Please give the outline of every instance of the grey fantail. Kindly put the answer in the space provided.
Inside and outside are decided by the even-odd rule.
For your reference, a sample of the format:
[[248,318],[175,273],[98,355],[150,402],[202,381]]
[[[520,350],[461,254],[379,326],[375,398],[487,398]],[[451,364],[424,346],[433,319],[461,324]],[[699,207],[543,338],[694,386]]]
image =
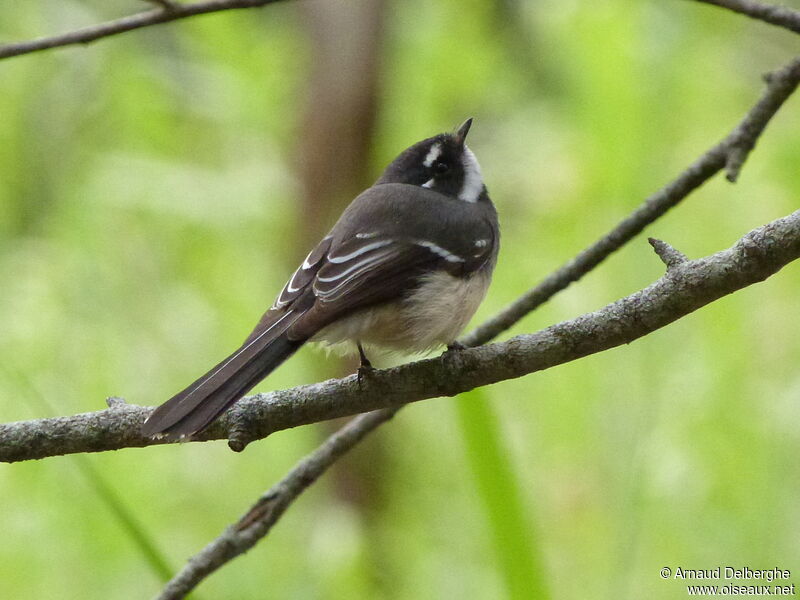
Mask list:
[[489,284],[500,244],[497,214],[486,189],[476,157],[464,142],[473,119],[468,119],[458,130],[422,140],[402,152],[386,169],[376,183],[353,200],[330,231],[306,257],[242,346],[196,381],[156,409],[142,426],[143,435],[186,436],[200,432],[308,341],[345,346],[359,352],[363,369],[369,367],[364,348],[375,347],[394,351],[417,352],[453,344],[482,301]]

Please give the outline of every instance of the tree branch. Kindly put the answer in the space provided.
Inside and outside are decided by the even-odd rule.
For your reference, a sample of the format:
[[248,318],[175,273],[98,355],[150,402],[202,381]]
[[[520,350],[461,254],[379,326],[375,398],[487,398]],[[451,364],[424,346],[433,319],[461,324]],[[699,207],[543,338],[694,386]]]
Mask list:
[[[197,437],[201,440],[229,437],[231,447],[240,451],[250,442],[280,430],[383,408],[393,408],[428,398],[454,395],[482,386],[532,373],[633,341],[729,293],[764,279],[800,255],[800,211],[747,234],[735,247],[701,260],[688,261],[676,266],[650,287],[591,313],[532,334],[521,335],[501,343],[467,349],[373,373],[358,384],[355,376],[249,397],[240,401],[219,421]],[[139,426],[151,408],[118,405],[104,411],[73,416],[13,423],[0,426],[0,461],[9,462],[82,451],[95,451],[160,443],[139,434]]]
[[[323,460],[328,455],[325,448],[347,431],[349,435],[344,438],[345,448],[339,447],[342,453],[350,449],[368,433],[393,416],[399,408],[385,409],[357,417],[335,434],[311,456],[322,459],[315,464],[324,465],[321,470],[317,470],[299,492],[293,485],[282,489],[281,484],[272,488],[240,521],[237,527],[229,529],[200,553],[191,559],[188,565],[167,585],[160,598],[181,598],[208,575],[242,552],[248,549],[265,536],[286,508],[311,481],[319,477],[333,462]],[[539,286],[539,302],[531,303],[530,311],[586,272],[574,261],[563,267],[560,273],[562,284],[549,287],[549,294]],[[668,269],[668,273],[687,262],[687,257],[664,242],[649,238],[651,244]],[[735,180],[746,156],[754,145],[750,144],[734,154],[729,152],[726,162],[730,181]],[[290,481],[296,476],[302,478],[308,459],[304,459],[283,481]],[[479,335],[472,335],[472,344],[486,342],[500,330],[486,328],[483,333],[485,339],[481,340]],[[600,258],[595,265],[614,251],[613,244],[603,246],[601,241],[596,245]],[[769,121],[770,115],[755,108],[750,116],[755,120],[765,117]],[[242,536],[242,522],[248,523],[247,528],[256,531],[256,535]],[[792,93],[791,88],[785,97]],[[760,134],[756,133],[753,140]],[[569,272],[572,268],[575,274]]]
[[748,0],[696,0],[696,1],[721,7],[750,17],[754,19],[761,20],[770,24],[783,27],[797,33],[800,33],[800,11],[784,6],[765,4]]
[[281,1],[282,0],[209,0],[188,4],[183,4],[166,0],[155,1],[159,7],[111,21],[52,36],[38,38],[33,40],[11,43],[0,46],[0,59],[8,58],[53,48],[79,44],[86,44],[99,39],[146,27],[170,22],[198,15],[224,11],[260,7]]
[[[147,0],[159,6],[155,9],[142,12],[111,21],[60,34],[0,46],[0,59],[8,58],[53,48],[79,44],[87,44],[99,39],[146,27],[174,21],[198,15],[224,11],[259,7],[274,3],[281,0],[209,0],[188,4],[181,4],[172,0]],[[800,33],[800,12],[787,7],[757,3],[750,0],[695,0],[714,5]]]
[[[447,369],[455,369],[453,376],[460,377],[480,371],[468,385],[476,387],[493,378],[490,372],[503,369],[498,380],[543,369],[632,341],[740,288],[762,281],[791,261],[800,258],[800,210],[791,215],[773,222],[746,235],[734,247],[700,260],[690,261],[667,244],[651,239],[652,245],[669,266],[667,274],[647,288],[590,314],[556,325],[532,335],[519,336],[505,343],[464,351],[451,361],[447,356],[427,362],[434,376],[448,376]],[[393,417],[414,392],[406,388],[388,401],[402,404],[358,416],[327,439],[324,444],[304,459],[280,482],[263,495],[248,512],[190,560],[187,564],[165,587],[157,600],[176,600],[182,598],[206,577],[234,558],[250,549],[268,533],[289,505],[334,462],[372,431]],[[412,371],[422,362],[406,366]],[[338,386],[343,382],[327,382]]]
[[[270,529],[291,502],[344,453],[408,402],[427,397],[429,387],[439,385],[437,395],[454,395],[472,380],[475,367],[497,370],[507,361],[510,369],[495,381],[525,374],[632,341],[724,295],[764,279],[798,256],[800,241],[800,211],[748,234],[733,248],[699,261],[689,261],[666,243],[650,240],[669,270],[665,276],[650,287],[591,314],[508,342],[377,373],[362,401],[370,404],[384,394],[379,389],[396,389],[395,379],[408,382],[410,391],[421,391],[421,397],[406,397],[406,391],[386,400],[392,407],[359,416],[336,433],[258,501],[240,521],[190,561],[163,592],[160,598],[180,598],[217,567],[253,546]],[[471,346],[487,341],[582,276],[721,169],[726,169],[728,180],[735,181],[743,163],[771,117],[798,85],[800,58],[768,77],[768,88],[757,105],[728,137],[701,157],[675,181],[650,198],[618,227],[463,341]],[[23,460],[52,454],[28,455],[22,446],[39,443],[45,436],[54,435],[67,453],[143,445],[133,434],[150,409],[128,406],[118,399],[109,399],[110,411],[0,426],[0,439],[19,425],[24,431],[8,445],[0,443],[0,460]],[[152,0],[161,8],[62,35],[0,47],[0,59],[60,46],[83,43],[139,28],[210,12],[262,6],[278,0],[222,0],[183,5],[167,0]],[[244,400],[231,414],[231,442],[241,450],[249,441],[294,424],[262,429],[272,417],[272,400],[283,398],[293,405],[292,392],[300,402],[291,410],[313,415],[318,397],[327,405],[343,390],[352,395],[352,378],[246,399],[257,407],[253,413],[246,409]],[[745,0],[699,0],[800,32],[800,13],[789,8],[756,4]],[[74,444],[75,422],[79,427],[101,425],[95,432]],[[96,422],[95,417],[116,412],[117,425]],[[107,447],[109,434],[121,445]],[[448,377],[463,378],[451,386]],[[83,447],[84,441],[97,447]]]
[[376,428],[394,415],[395,410],[382,410],[361,415],[353,419],[329,437],[322,445],[296,465],[287,476],[265,493],[241,518],[190,560],[163,589],[156,600],[173,600],[182,598],[198,585],[205,577],[229,561],[253,547],[258,541],[266,535],[288,507],[301,493],[321,476],[329,466]]
[[[588,248],[492,320],[461,341],[465,345],[478,345],[486,342],[592,269],[608,256],[718,171],[727,166],[729,180],[734,181],[746,157],[769,120],[797,86],[797,59],[766,80],[774,85],[769,87],[758,103],[730,135],[697,161],[671,184],[648,199],[636,212],[621,223],[609,234]],[[264,537],[299,492],[281,491],[280,484],[273,488],[241,519],[255,535],[239,535],[236,527],[228,528],[221,536],[192,558],[167,586],[159,598],[163,600],[181,598],[210,574]],[[366,435],[392,417],[401,407],[384,409],[356,417],[311,455],[325,457],[327,445],[345,431],[349,431],[342,454],[354,446]],[[668,269],[667,275],[689,262],[685,256],[665,242],[649,238],[651,244]],[[305,459],[283,481],[290,480],[304,470]],[[321,475],[321,471],[315,471],[314,480]],[[724,155],[724,163],[719,160],[719,154]],[[326,461],[323,470],[332,465]],[[279,506],[277,512],[270,506]]]
[[501,312],[468,335],[463,341],[468,347],[484,343],[510,327],[554,295],[576,281],[637,235],[646,227],[688,196],[691,192],[724,168],[735,165],[735,170],[729,170],[727,176],[730,181],[734,182],[746,158],[772,117],[800,84],[800,56],[769,75],[766,91],[731,133],[705,153],[670,183],[647,199],[631,214],[622,221],[609,233],[587,248]]
[[[614,229],[504,310],[464,338],[463,343],[468,346],[477,346],[495,337],[559,291],[580,278],[725,166],[733,149],[746,148],[750,151],[772,117],[800,82],[800,57],[778,70],[770,77],[765,91],[757,103],[729,135],[709,150],[675,180],[650,197]],[[166,442],[144,437],[139,433],[140,425],[153,408],[121,404],[116,405],[107,410],[70,416],[0,425],[0,461],[10,462],[78,452],[93,452],[132,447],[140,447]],[[227,417],[198,437],[202,440],[228,437],[232,448],[241,451],[253,437],[240,431],[239,421],[244,420],[243,410],[258,405],[242,400]],[[323,383],[274,393],[271,397],[276,406],[293,406],[296,396],[313,395],[331,384]],[[338,403],[321,394],[319,402],[331,402],[334,409]],[[354,413],[345,412],[320,418],[332,418]],[[287,422],[286,428],[302,424]],[[378,408],[365,406],[360,412]],[[401,379],[396,389],[403,389]]]

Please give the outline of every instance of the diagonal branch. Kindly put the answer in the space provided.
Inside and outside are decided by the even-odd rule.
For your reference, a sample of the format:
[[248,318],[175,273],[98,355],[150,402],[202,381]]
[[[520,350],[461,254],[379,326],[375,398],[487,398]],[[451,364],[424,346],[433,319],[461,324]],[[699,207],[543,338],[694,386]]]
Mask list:
[[266,535],[288,507],[303,491],[317,480],[329,466],[364,438],[367,434],[392,417],[395,411],[382,410],[361,415],[352,420],[329,437],[323,444],[294,467],[289,474],[264,494],[237,523],[227,528],[223,533],[192,558],[187,564],[165,587],[158,596],[156,600],[172,600],[183,598],[207,576],[231,560],[247,551]]
[[103,23],[56,35],[38,38],[33,40],[11,43],[0,46],[0,59],[26,54],[53,48],[88,43],[107,37],[146,27],[175,21],[193,16],[230,10],[254,8],[274,3],[282,0],[206,0],[189,4],[183,4],[166,0],[156,2],[159,7]]
[[[438,379],[445,395],[451,395],[474,387],[544,369],[635,340],[737,290],[763,280],[800,256],[800,211],[749,233],[733,247],[703,259],[674,261],[665,275],[649,287],[594,312],[530,335],[519,336],[504,343],[466,350],[451,358],[446,357],[398,368],[414,375],[420,383],[393,392],[392,386],[383,388],[383,394],[391,394],[387,401],[397,406],[359,415],[326,440],[324,444],[304,459],[280,482],[272,488],[238,521],[191,559],[158,596],[158,600],[174,600],[182,598],[206,577],[234,558],[250,549],[268,533],[289,505],[334,462],[373,430],[391,418],[404,403],[417,399],[417,394],[425,395],[429,383]],[[377,375],[395,380],[387,371]],[[450,375],[457,380],[446,384]]]
[[761,20],[770,24],[786,28],[800,34],[800,11],[784,6],[766,4],[749,0],[695,0],[697,1],[721,7],[750,17],[754,19]]
[[670,183],[649,197],[631,214],[620,222],[614,229],[549,276],[540,284],[515,301],[499,314],[470,333],[463,342],[470,347],[484,343],[510,327],[554,295],[582,277],[686,197],[694,190],[724,168],[729,167],[727,176],[730,181],[735,180],[747,156],[771,119],[800,83],[800,56],[769,75],[765,92],[742,120],[723,140],[711,148]]

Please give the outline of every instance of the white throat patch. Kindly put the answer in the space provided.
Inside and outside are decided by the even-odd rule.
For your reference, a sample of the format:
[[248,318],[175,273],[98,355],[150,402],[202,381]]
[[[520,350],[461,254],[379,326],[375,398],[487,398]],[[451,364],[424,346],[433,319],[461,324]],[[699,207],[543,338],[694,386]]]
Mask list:
[[465,145],[462,157],[462,163],[464,171],[464,181],[461,190],[459,191],[458,198],[463,201],[470,202],[476,202],[480,196],[484,186],[480,166],[473,152]]

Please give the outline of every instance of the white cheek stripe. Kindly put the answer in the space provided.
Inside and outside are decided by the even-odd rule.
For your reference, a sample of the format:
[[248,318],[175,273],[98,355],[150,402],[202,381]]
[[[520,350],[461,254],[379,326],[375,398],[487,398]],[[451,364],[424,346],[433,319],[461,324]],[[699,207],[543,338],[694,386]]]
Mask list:
[[473,152],[465,145],[462,157],[462,162],[464,170],[464,181],[458,196],[460,200],[468,202],[477,202],[483,190],[484,186],[480,166]]
[[424,167],[431,167],[436,160],[438,159],[442,152],[441,143],[438,142],[432,145],[423,162]]
[[434,178],[431,178],[420,187],[428,188],[432,188],[432,187],[434,184]]
[[392,243],[392,240],[380,240],[363,246],[344,256],[338,256],[328,255],[328,261],[335,264],[338,264],[346,262],[351,259],[359,256],[365,253],[388,245]]
[[450,262],[464,262],[464,259],[454,254],[432,242],[421,240],[417,241],[414,243],[430,250],[447,261]]

